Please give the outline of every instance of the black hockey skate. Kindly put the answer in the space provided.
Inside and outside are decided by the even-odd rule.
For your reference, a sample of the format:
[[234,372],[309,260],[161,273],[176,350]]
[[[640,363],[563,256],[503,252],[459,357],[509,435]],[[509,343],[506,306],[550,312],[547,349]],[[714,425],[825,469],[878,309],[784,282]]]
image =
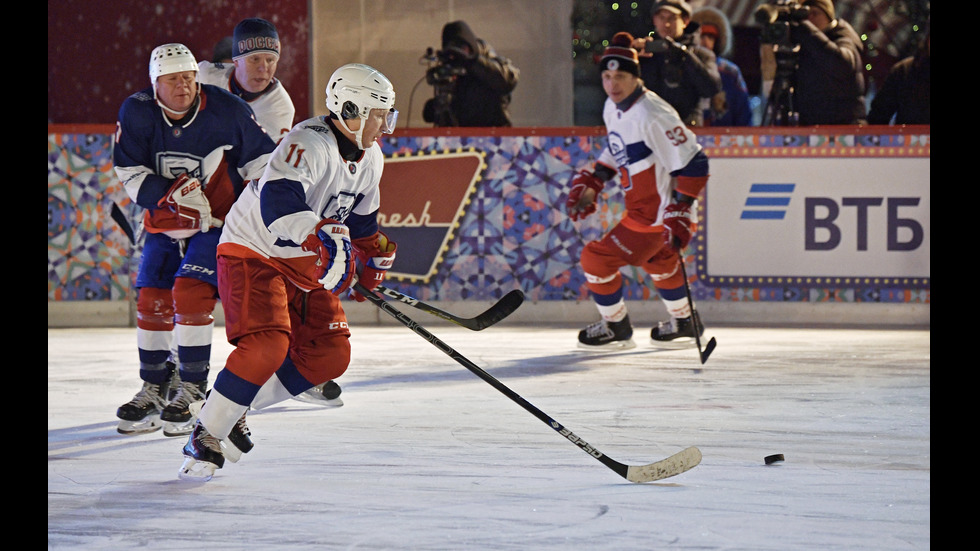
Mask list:
[[[255,446],[250,437],[251,433],[246,423],[246,414],[243,414],[232,428],[227,438],[220,441],[221,450],[225,458],[235,464],[241,457],[243,453],[248,453]],[[194,419],[196,420],[205,403],[206,397],[210,395],[210,388],[205,394],[205,399],[193,402],[189,406],[189,410]]]
[[588,326],[578,334],[578,347],[582,349],[597,350],[621,350],[635,348],[636,344],[631,338],[633,332],[628,315],[618,322],[608,322],[601,320]]
[[678,349],[694,347],[696,343],[695,334],[695,320],[697,320],[697,338],[704,334],[704,327],[695,311],[695,314],[686,318],[672,318],[666,322],[661,322],[651,330],[651,344],[663,348]]
[[213,477],[215,470],[222,468],[225,460],[219,440],[208,432],[206,428],[198,421],[195,425],[187,443],[183,449],[184,461],[178,473],[178,477],[185,480],[208,481]]
[[335,381],[331,380],[319,385],[313,387],[293,397],[296,400],[328,407],[338,407],[343,406],[343,402],[340,398],[341,388]]
[[149,383],[144,381],[142,389],[128,402],[119,407],[116,414],[120,420],[117,426],[117,432],[126,435],[133,435],[154,432],[160,429],[162,425],[160,418],[161,412],[165,405],[165,401],[163,397],[167,392],[169,381],[158,384]]
[[245,413],[243,414],[232,429],[227,438],[221,442],[223,455],[231,462],[236,463],[241,457],[242,453],[248,453],[254,447],[254,443],[250,439],[250,431],[246,423]]
[[160,419],[164,422],[163,433],[167,437],[184,436],[190,434],[194,427],[197,416],[190,411],[190,404],[194,402],[204,400],[207,383],[207,379],[197,382],[191,382],[179,380],[176,394],[172,400],[161,412]]

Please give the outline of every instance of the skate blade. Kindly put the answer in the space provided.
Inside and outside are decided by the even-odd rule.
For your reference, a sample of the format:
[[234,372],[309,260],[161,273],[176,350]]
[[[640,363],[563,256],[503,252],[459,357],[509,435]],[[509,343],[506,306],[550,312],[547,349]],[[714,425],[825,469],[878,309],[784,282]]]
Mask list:
[[297,395],[293,396],[293,399],[301,402],[314,404],[326,407],[340,407],[344,405],[343,400],[339,397],[332,400],[327,400],[320,392],[318,388],[314,387]]
[[165,422],[163,426],[163,434],[168,437],[187,436],[192,432],[196,422],[196,417],[188,421],[184,422]]
[[219,467],[213,463],[206,461],[199,461],[192,457],[185,456],[185,459],[178,473],[178,477],[183,480],[202,482],[210,481],[213,477],[214,473]]
[[154,416],[140,421],[132,421],[120,420],[117,428],[117,432],[124,435],[134,435],[151,433],[161,429],[162,424],[158,417]]
[[692,337],[683,337],[669,341],[660,341],[651,338],[649,342],[652,346],[663,349],[676,350],[692,348],[696,347],[696,340]]
[[613,341],[609,343],[601,345],[589,345],[579,342],[577,347],[581,350],[587,350],[591,351],[604,352],[620,350],[625,350],[634,348],[638,345],[631,339],[623,341]]

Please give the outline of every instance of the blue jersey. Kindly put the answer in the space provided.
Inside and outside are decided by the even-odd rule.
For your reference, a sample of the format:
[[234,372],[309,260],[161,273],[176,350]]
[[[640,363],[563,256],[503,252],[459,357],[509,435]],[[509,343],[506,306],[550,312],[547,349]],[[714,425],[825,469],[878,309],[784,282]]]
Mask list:
[[[176,215],[167,208],[158,208],[157,203],[169,190],[175,178],[184,173],[201,181],[214,218],[223,220],[249,179],[259,180],[276,144],[256,121],[252,110],[245,101],[214,85],[201,85],[200,100],[178,123],[168,119],[154,98],[152,87],[132,95],[124,101],[119,111],[113,156],[115,172],[132,200],[145,209],[144,227],[150,233],[169,233],[180,228]],[[174,232],[173,237],[185,237]]]

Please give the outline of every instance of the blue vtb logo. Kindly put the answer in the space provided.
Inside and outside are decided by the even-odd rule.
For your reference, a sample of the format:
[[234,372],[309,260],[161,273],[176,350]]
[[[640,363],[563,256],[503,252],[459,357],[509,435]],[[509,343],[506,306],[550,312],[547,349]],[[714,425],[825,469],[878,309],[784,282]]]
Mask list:
[[773,183],[755,183],[751,185],[740,219],[759,219],[780,220],[784,219],[790,202],[790,196],[795,188],[795,184]]

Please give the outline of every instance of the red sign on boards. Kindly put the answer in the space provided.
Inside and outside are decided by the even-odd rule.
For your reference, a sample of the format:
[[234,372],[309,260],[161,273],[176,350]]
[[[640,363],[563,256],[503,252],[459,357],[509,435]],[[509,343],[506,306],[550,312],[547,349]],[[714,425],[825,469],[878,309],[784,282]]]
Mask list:
[[386,277],[401,280],[427,283],[436,272],[441,263],[485,167],[482,151],[436,153],[427,155],[386,158],[381,184],[381,204],[378,220],[383,232],[399,246],[394,265]]

